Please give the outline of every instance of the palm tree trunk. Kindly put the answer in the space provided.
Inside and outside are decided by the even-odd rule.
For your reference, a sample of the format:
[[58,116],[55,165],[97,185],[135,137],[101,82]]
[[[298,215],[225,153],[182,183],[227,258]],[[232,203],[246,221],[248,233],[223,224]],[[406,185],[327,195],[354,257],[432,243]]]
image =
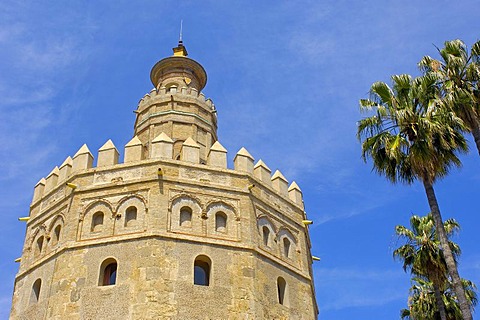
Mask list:
[[427,178],[423,178],[424,187],[427,195],[428,201],[434,220],[436,229],[444,255],[448,271],[449,274],[452,280],[453,288],[457,297],[461,312],[464,320],[472,320],[471,310],[468,302],[466,298],[465,292],[460,279],[455,261],[449,245],[445,229],[444,228],[442,219],[439,207],[432,184]]
[[447,320],[446,316],[446,312],[445,307],[443,300],[442,295],[438,286],[434,284],[433,283],[434,290],[437,306],[438,312],[439,310],[440,318],[442,320]]
[[475,144],[476,144],[479,155],[480,155],[480,126],[479,122],[475,117],[472,121],[471,129],[473,137],[474,137]]

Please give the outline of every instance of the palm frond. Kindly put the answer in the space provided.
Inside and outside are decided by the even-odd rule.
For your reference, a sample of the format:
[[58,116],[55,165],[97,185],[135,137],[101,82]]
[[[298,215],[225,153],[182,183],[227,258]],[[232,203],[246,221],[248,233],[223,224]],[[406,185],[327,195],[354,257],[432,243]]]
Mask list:
[[471,54],[473,62],[478,63],[480,62],[480,41],[476,41],[472,46],[471,50]]
[[373,83],[370,89],[370,100],[375,102],[380,105],[385,104],[389,106],[390,107],[394,105],[394,96],[392,91],[388,85],[386,83],[382,82],[376,82],[374,83]]

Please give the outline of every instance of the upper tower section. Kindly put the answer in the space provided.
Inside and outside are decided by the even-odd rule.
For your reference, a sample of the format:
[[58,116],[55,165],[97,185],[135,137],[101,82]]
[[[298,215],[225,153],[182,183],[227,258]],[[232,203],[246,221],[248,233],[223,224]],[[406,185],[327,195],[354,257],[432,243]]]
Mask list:
[[200,92],[205,87],[207,80],[207,74],[203,67],[196,61],[187,57],[188,53],[185,46],[183,45],[183,41],[180,40],[178,46],[173,49],[173,56],[165,58],[156,63],[152,69],[150,76],[152,83],[157,90],[163,86],[170,87],[173,85],[181,85],[185,84],[191,88],[195,88]]
[[202,91],[207,81],[207,74],[203,67],[196,61],[187,57],[187,50],[180,39],[178,46],[173,49],[173,55],[163,59],[156,63],[151,70],[150,77],[154,88],[140,100],[136,113],[137,117],[135,122],[134,135],[138,137],[144,146],[143,153],[144,158],[148,158],[152,152],[151,143],[163,132],[173,139],[174,159],[181,155],[181,149],[184,141],[191,136],[200,149],[200,161],[205,164],[207,156],[207,152],[217,139],[217,121],[215,107],[210,99],[206,99]]

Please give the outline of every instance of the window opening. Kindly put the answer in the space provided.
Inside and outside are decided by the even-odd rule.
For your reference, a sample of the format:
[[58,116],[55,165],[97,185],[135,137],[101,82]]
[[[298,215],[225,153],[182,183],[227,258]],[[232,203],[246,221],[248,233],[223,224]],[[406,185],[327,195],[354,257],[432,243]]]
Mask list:
[[97,231],[101,231],[103,226],[104,219],[104,215],[103,212],[99,211],[95,213],[92,218],[92,222],[91,231],[95,232]]
[[290,255],[290,251],[291,243],[288,238],[284,238],[283,241],[284,256],[287,257],[291,256]]
[[226,232],[227,230],[227,217],[225,213],[223,212],[217,212],[215,216],[215,230],[218,232]]
[[194,266],[194,284],[196,285],[209,286],[210,280],[210,276],[211,262],[209,258],[205,256],[200,256],[195,259]]
[[102,267],[102,271],[100,277],[100,285],[103,286],[115,285],[116,283],[117,269],[117,263],[114,259],[110,259],[105,261],[102,265],[106,265],[107,266]]
[[263,242],[265,246],[269,246],[269,242],[270,232],[269,228],[267,226],[263,226],[262,228],[263,236]]
[[44,241],[44,237],[42,236],[37,239],[37,255],[41,254],[42,252]]
[[32,290],[30,302],[31,304],[36,303],[39,301],[41,286],[41,279],[37,279],[34,283],[32,287]]
[[57,225],[54,230],[54,244],[57,244],[58,243],[60,239],[61,227],[60,225]]
[[283,305],[285,304],[286,282],[282,277],[278,277],[277,282],[278,298],[278,302]]
[[128,207],[126,211],[125,222],[125,227],[132,226],[136,223],[137,217],[137,208],[134,206],[130,206],[132,207]]
[[191,208],[185,206],[180,209],[180,226],[185,227],[191,227],[192,213],[192,212]]

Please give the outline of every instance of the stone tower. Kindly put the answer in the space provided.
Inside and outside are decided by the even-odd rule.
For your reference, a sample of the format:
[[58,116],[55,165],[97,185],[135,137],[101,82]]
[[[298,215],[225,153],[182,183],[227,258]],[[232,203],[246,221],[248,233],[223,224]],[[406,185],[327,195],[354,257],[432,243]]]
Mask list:
[[318,310],[315,299],[309,237],[301,190],[294,181],[290,184],[278,169],[274,174],[261,159],[254,165],[254,159],[244,147],[234,157],[233,169],[227,168],[227,151],[217,140],[217,118],[214,104],[201,93],[207,81],[206,72],[199,63],[187,57],[186,49],[180,41],[173,55],[160,61],[152,68],[151,77],[154,88],[140,100],[136,113],[133,139],[124,146],[124,162],[119,164],[119,152],[110,139],[99,149],[95,167],[93,154],[84,144],[73,157],[69,157],[35,186],[27,224],[25,241],[14,289],[11,319],[296,319],[317,319]]

